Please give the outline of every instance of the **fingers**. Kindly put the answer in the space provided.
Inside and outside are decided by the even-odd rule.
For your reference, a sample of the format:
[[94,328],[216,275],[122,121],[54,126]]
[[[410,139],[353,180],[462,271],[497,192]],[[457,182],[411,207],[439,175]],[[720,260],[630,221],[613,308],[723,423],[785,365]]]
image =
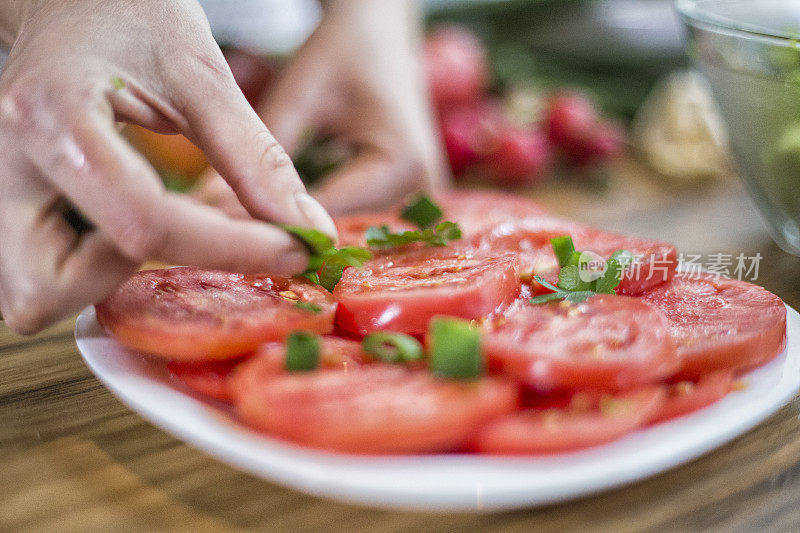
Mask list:
[[414,191],[427,189],[424,166],[402,154],[394,154],[376,149],[372,149],[362,153],[344,167],[330,175],[318,186],[312,190],[312,194],[334,215],[355,211],[371,210],[384,208],[393,204],[407,194]]
[[36,177],[18,175],[4,180],[6,185],[12,184],[11,195],[0,200],[0,239],[3,243],[3,252],[0,256],[0,310],[7,325],[19,333],[28,334],[34,333],[60,319],[70,316],[86,305],[103,298],[134,271],[137,265],[120,254],[113,245],[98,233],[91,233],[81,237],[71,228],[58,208],[57,193],[50,188],[40,186]]
[[287,67],[270,91],[268,96],[257,109],[257,113],[286,151],[293,157],[301,150],[308,134],[325,127],[326,116],[333,114],[331,107],[335,106],[333,94],[322,94],[327,84],[327,69],[315,68],[301,57],[297,57]]
[[307,263],[307,251],[286,233],[273,226],[250,220],[232,220],[212,208],[199,205],[181,196],[165,192],[158,178],[148,164],[121,139],[110,123],[89,118],[82,121],[72,119],[63,123],[74,124],[72,132],[31,136],[29,156],[42,174],[112,241],[117,249],[129,260],[139,263],[152,259],[173,263],[246,272],[265,271],[288,275],[303,271]]
[[206,90],[185,93],[184,111],[192,139],[203,149],[213,166],[232,187],[244,207],[256,218],[283,223],[316,228],[335,238],[336,230],[331,218],[320,204],[308,195],[288,154],[261,121],[243,96],[230,75],[224,77],[214,70],[208,78],[201,78]]

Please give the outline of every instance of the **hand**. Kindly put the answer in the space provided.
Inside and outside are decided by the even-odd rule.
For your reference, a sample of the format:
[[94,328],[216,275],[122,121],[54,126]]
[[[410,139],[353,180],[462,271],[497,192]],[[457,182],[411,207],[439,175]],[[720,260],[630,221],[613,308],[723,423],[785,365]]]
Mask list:
[[[374,1],[370,0],[334,0],[328,4],[323,22],[293,58],[258,109],[259,114],[291,156],[298,153],[307,131],[321,132],[345,143],[353,149],[355,156],[310,192],[332,213],[387,207],[411,191],[438,189],[447,183],[447,173],[434,127],[419,55],[421,38],[416,3],[405,0]],[[207,176],[197,195],[202,199],[217,203],[233,213],[240,211],[225,193],[226,186]]]
[[[308,255],[299,243],[278,228],[255,220],[232,220],[218,211],[165,191],[153,169],[122,140],[114,126],[114,120],[132,122],[157,131],[183,133],[201,147],[253,218],[317,228],[335,237],[336,231],[326,211],[307,194],[288,156],[244,99],[211,35],[201,8],[194,0],[85,0],[77,3],[57,0],[0,0],[0,16],[11,12],[19,23],[12,32],[7,20],[0,23],[0,39],[15,40],[0,80],[0,267],[0,311],[10,328],[29,334],[106,296],[144,261],[149,259],[238,271],[268,271],[290,275],[306,268]],[[95,228],[89,232],[77,232],[63,215],[67,205],[74,206]]]

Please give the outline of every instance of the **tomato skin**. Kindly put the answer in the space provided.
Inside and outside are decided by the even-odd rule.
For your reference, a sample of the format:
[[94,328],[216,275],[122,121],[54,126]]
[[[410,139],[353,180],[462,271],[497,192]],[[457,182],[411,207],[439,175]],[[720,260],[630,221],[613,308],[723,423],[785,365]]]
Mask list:
[[738,370],[760,365],[776,357],[786,347],[786,309],[781,299],[759,286],[745,282],[703,273],[677,273],[671,281],[644,294],[642,299],[657,307],[668,319],[671,334],[682,362],[682,367],[679,376],[686,379],[691,379],[716,370],[732,369]]
[[[323,349],[323,368],[310,372],[286,372],[283,368],[283,348],[274,344],[238,368],[232,382],[236,412],[244,422],[270,435],[315,448],[355,454],[404,454],[449,451],[460,447],[475,430],[487,422],[515,410],[517,403],[517,387],[509,381],[497,378],[485,378],[475,382],[442,381],[425,370],[381,363],[366,363],[351,354],[338,363],[329,362],[330,341],[326,340]],[[354,350],[359,344],[341,340]]]
[[538,218],[548,213],[543,206],[528,198],[516,195],[485,190],[456,190],[437,194],[434,199],[442,209],[444,213],[443,219],[458,223],[462,231],[463,239],[466,240],[479,233],[503,224],[523,221],[531,217]]
[[399,232],[417,229],[407,221],[401,219],[398,214],[391,212],[368,212],[358,214],[336,217],[334,220],[339,236],[339,246],[347,246],[368,247],[365,236],[365,233],[369,227],[379,227],[383,225],[388,225],[393,232]]
[[228,378],[234,368],[242,362],[239,358],[230,360],[202,362],[202,363],[171,361],[167,364],[167,368],[171,375],[195,393],[228,403],[233,402],[228,385]]
[[[607,259],[617,250],[627,250],[639,257],[634,264],[626,269],[616,292],[625,295],[637,296],[670,280],[675,274],[678,256],[675,246],[667,243],[599,230],[548,215],[528,217],[520,222],[502,224],[477,232],[471,239],[471,244],[483,250],[506,251],[518,254],[520,258],[520,271],[529,275],[537,274],[553,285],[558,282],[559,266],[550,242],[551,238],[568,235],[572,237],[577,250],[594,252]],[[540,292],[552,292],[547,289]]]
[[490,365],[503,373],[514,377],[540,391],[585,389],[616,390],[640,386],[669,377],[678,370],[680,362],[668,333],[666,320],[655,308],[636,298],[610,295],[597,295],[581,303],[558,302],[517,306],[502,318],[486,323],[483,343]]
[[427,332],[429,319],[440,314],[468,319],[478,319],[497,312],[512,302],[519,292],[518,261],[513,255],[491,256],[476,255],[468,249],[452,248],[427,248],[420,250],[383,255],[368,262],[363,269],[348,268],[334,290],[334,295],[343,309],[339,316],[343,321],[336,323],[341,329],[357,335],[363,335],[372,331],[387,330],[419,335]]
[[[260,275],[234,274],[188,267],[177,267],[168,269],[137,272],[113,294],[95,306],[98,321],[115,339],[128,348],[172,360],[187,361],[204,361],[228,359],[252,352],[263,342],[282,339],[296,328],[324,334],[332,330],[336,303],[332,296],[323,289],[306,281]],[[322,311],[316,313],[295,307],[297,299],[318,305]]]
[[424,57],[428,83],[433,102],[440,108],[451,105],[473,102],[480,98],[487,84],[489,75],[489,67],[485,51],[480,41],[466,28],[455,25],[446,25],[435,29],[426,39],[424,46]]
[[470,447],[481,453],[505,455],[528,454],[549,454],[582,449],[607,443],[618,439],[645,425],[663,405],[665,392],[662,388],[655,386],[605,397],[611,399],[609,412],[605,413],[596,407],[586,410],[569,407],[540,410],[529,410],[513,413],[486,425],[472,441]]
[[702,376],[696,382],[684,381],[667,385],[667,395],[664,403],[655,415],[651,423],[658,423],[676,418],[704,408],[718,401],[730,392],[733,379],[733,370],[723,370]]

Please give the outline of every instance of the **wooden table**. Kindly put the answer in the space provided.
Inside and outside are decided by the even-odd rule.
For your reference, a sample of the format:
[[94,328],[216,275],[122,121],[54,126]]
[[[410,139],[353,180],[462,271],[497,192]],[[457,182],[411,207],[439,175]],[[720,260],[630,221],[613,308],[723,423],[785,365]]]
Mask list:
[[[67,321],[35,337],[23,338],[0,326],[0,530],[240,530],[244,529],[386,531],[430,529],[436,531],[471,529],[506,530],[521,528],[546,531],[587,530],[697,529],[701,528],[789,530],[800,525],[800,397],[756,429],[720,449],[689,464],[628,487],[570,503],[545,508],[485,515],[401,513],[355,507],[305,496],[236,471],[171,437],[126,408],[93,377],[80,358],[73,341],[73,321]],[[735,182],[700,190],[677,192],[649,177],[631,161],[622,161],[613,171],[609,189],[601,195],[570,184],[548,186],[533,192],[555,211],[602,226],[670,240],[686,251],[762,253],[760,282],[794,306],[800,305],[800,260],[781,252],[767,237],[764,227]]]

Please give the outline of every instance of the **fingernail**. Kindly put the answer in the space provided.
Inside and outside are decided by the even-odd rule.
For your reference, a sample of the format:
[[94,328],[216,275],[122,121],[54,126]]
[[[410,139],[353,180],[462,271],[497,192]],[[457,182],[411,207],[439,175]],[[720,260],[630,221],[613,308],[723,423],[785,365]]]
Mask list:
[[303,273],[307,268],[309,260],[308,252],[299,250],[297,251],[290,251],[279,255],[274,264],[274,273],[279,275],[292,276]]
[[338,234],[334,223],[327,211],[316,200],[306,193],[299,193],[295,195],[295,200],[298,208],[305,218],[310,226],[318,229],[338,242]]

